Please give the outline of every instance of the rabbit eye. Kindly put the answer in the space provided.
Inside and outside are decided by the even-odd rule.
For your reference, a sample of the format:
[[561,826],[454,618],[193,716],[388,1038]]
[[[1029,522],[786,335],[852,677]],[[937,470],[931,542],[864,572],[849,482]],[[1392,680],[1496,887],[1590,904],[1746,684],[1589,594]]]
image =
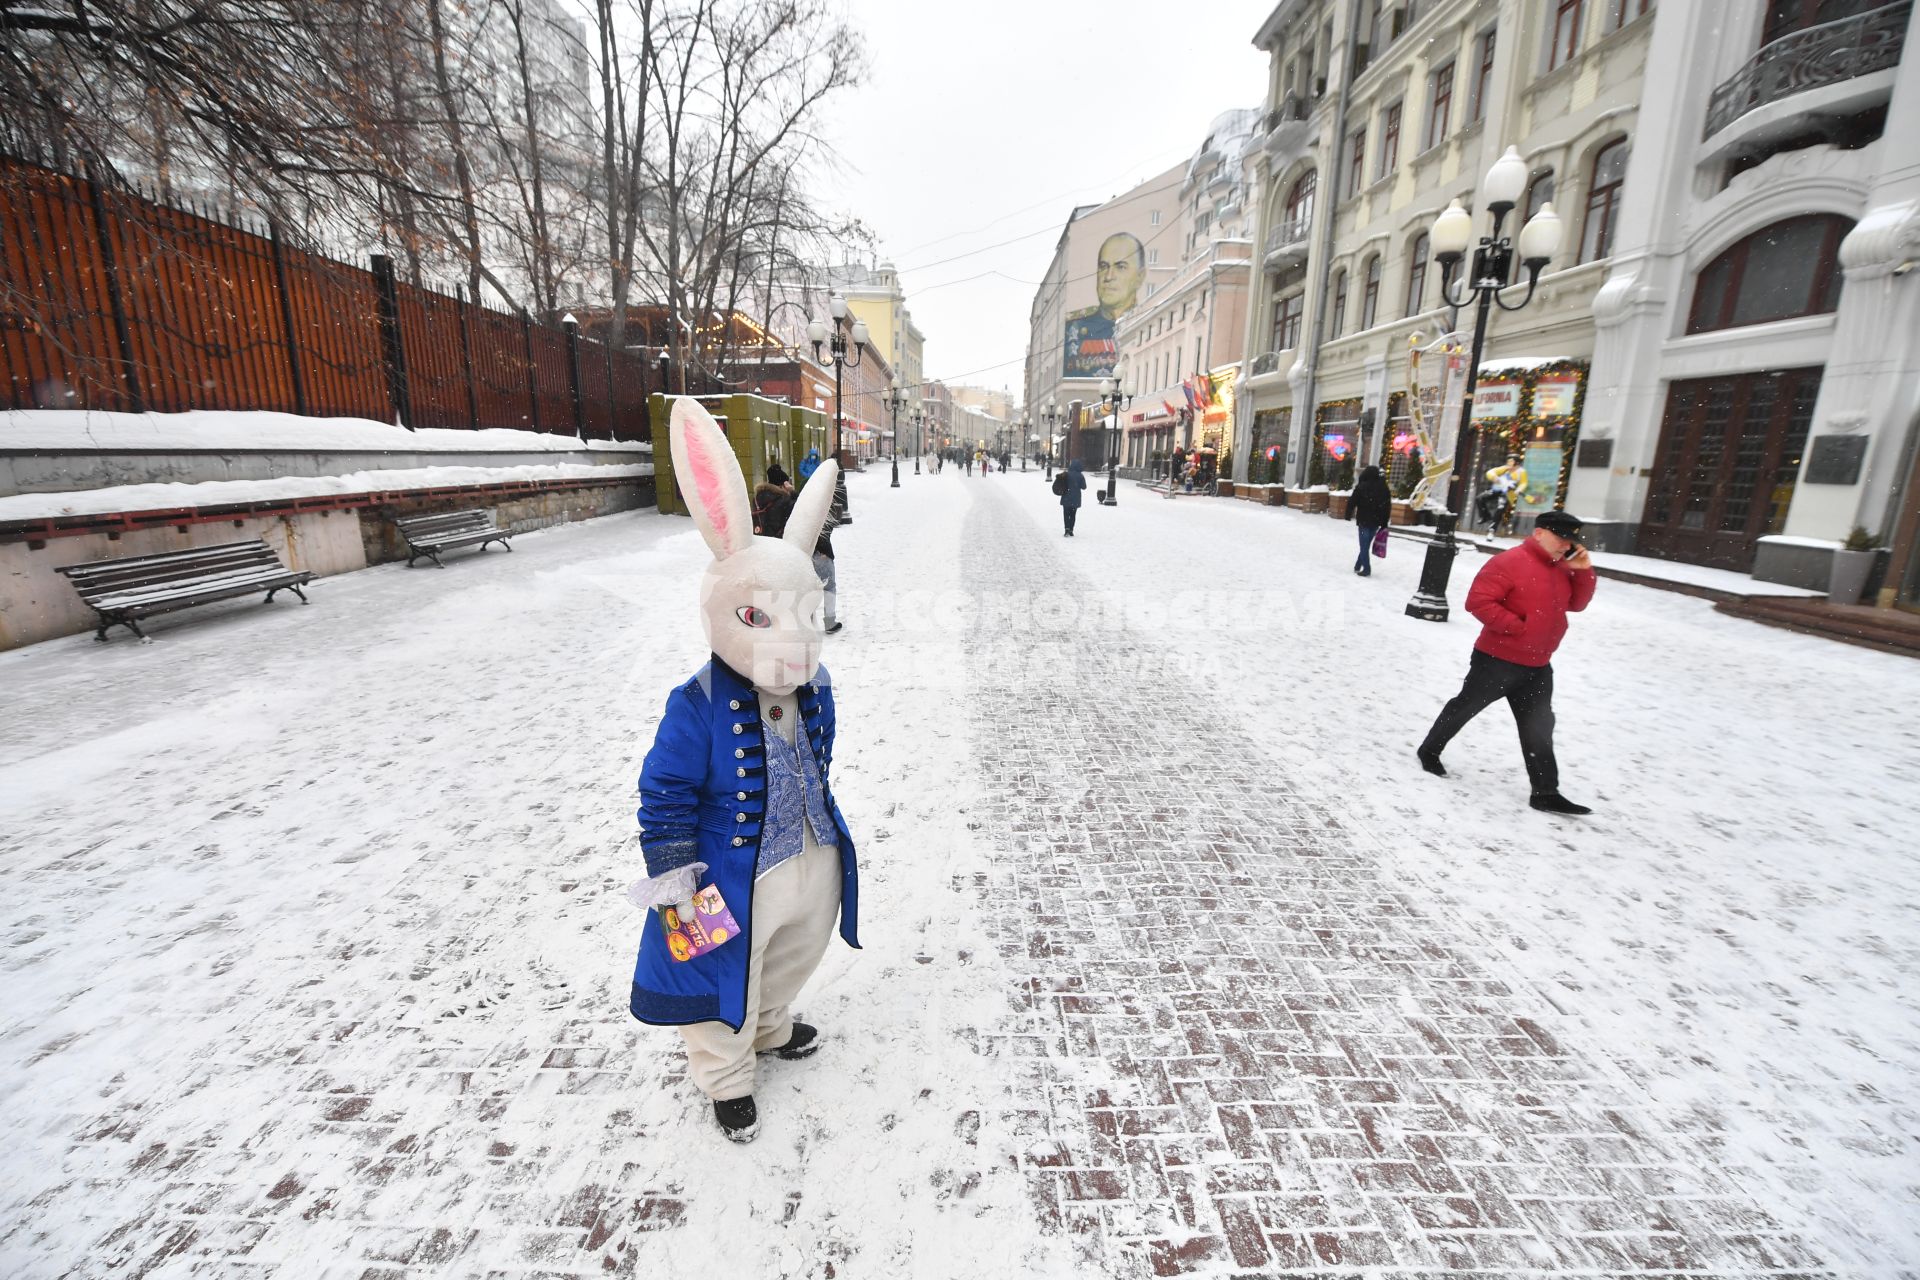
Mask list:
[[749,605],[740,607],[736,612],[741,621],[749,627],[760,628],[767,628],[773,625],[771,617],[764,611],[754,606]]

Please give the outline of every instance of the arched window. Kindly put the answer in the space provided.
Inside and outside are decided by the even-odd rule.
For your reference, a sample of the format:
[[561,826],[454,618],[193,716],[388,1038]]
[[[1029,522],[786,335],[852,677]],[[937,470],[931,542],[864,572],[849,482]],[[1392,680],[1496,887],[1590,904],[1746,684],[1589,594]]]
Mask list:
[[1423,231],[1413,242],[1409,257],[1409,273],[1405,315],[1410,317],[1421,311],[1429,256],[1429,236]]
[[1376,320],[1379,289],[1381,274],[1381,258],[1377,254],[1368,259],[1365,271],[1360,326],[1362,330],[1372,329]]
[[1304,234],[1312,218],[1317,184],[1317,171],[1310,169],[1295,182],[1285,201],[1284,221],[1292,239],[1295,234]]
[[1687,332],[1698,333],[1758,324],[1800,316],[1826,314],[1836,311],[1843,277],[1837,261],[1838,245],[1854,224],[1847,218],[1827,213],[1790,218],[1756,231],[1728,248],[1698,273]]
[[1580,262],[1593,261],[1610,256],[1628,152],[1626,139],[1622,138],[1608,144],[1594,154],[1587,199]]
[[1330,338],[1338,338],[1345,328],[1348,276],[1344,269],[1335,273],[1331,284]]
[[1526,192],[1523,205],[1522,224],[1533,217],[1543,205],[1554,200],[1555,183],[1553,170],[1549,169],[1533,174]]

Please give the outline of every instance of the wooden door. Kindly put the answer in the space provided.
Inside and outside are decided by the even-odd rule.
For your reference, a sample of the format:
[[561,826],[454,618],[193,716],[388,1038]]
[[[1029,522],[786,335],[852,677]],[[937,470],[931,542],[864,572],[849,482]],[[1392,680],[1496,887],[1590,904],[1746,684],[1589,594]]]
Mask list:
[[1782,532],[1797,479],[1823,369],[1815,367],[1674,382],[1671,387],[1637,546],[1642,554],[1742,572],[1751,571],[1758,537]]

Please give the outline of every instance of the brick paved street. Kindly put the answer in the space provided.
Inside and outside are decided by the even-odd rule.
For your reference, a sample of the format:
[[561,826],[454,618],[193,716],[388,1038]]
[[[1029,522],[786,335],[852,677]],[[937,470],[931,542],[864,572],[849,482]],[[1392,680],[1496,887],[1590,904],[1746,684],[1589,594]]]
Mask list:
[[[1915,1275],[1916,879],[1884,801],[1849,798],[1848,822],[1828,821],[1849,732],[1877,745],[1888,779],[1917,776],[1901,660],[1772,632],[1632,587],[1577,625],[1562,725],[1606,811],[1577,831],[1510,813],[1511,726],[1493,722],[1462,739],[1451,790],[1407,778],[1396,706],[1425,716],[1457,675],[1472,628],[1388,625],[1418,564],[1397,547],[1374,584],[1323,573],[1315,559],[1352,536],[1333,522],[1202,501],[1088,511],[1067,543],[1038,476],[942,476],[890,494],[882,471],[853,478],[856,524],[839,536],[848,631],[829,647],[843,718],[836,787],[863,850],[863,952],[834,947],[801,1006],[831,1037],[815,1060],[770,1069],[760,1087],[766,1127],[751,1148],[722,1144],[684,1078],[673,1035],[631,1023],[624,997],[635,937],[631,781],[666,690],[699,663],[694,580],[705,554],[688,523],[642,513],[526,536],[512,553],[319,581],[311,608],[217,608],[158,628],[155,646],[64,641],[0,656],[10,716],[0,724],[0,959],[9,989],[0,1036],[0,1275],[378,1278],[644,1275],[667,1268],[815,1278],[1208,1275]],[[1739,794],[1739,814],[1659,816],[1627,783],[1671,769],[1656,745],[1600,736],[1645,737],[1646,702],[1683,719],[1702,714],[1635,675],[1651,624],[1735,664],[1792,663],[1808,694],[1792,711],[1803,790],[1758,769],[1735,782],[1702,765],[1695,790]],[[1220,592],[1142,621],[1099,614],[1103,593],[1138,606],[1209,586]],[[1726,738],[1763,738],[1759,709],[1711,687]],[[1352,659],[1383,649],[1399,667],[1354,704]]]
[[[1822,1260],[1717,1168],[1707,1148],[1648,1122],[1639,1096],[1588,1034],[1488,961],[1480,941],[1389,871],[1379,846],[1331,805],[1275,782],[1269,748],[1237,723],[1223,690],[1193,687],[1170,659],[1143,698],[1127,647],[1062,643],[1033,681],[1033,638],[989,631],[977,647],[976,732],[999,745],[989,768],[989,845],[1004,852],[981,886],[990,899],[1031,898],[1042,904],[1003,932],[1003,948],[1028,960],[1017,1019],[992,1044],[1021,1063],[1043,1149],[1028,1160],[1028,1179],[1042,1218],[1082,1241],[1087,1263],[1115,1276],[1369,1268],[1369,1274],[1661,1272],[1757,1274],[1819,1270]],[[976,504],[965,532],[969,581],[984,593],[1011,579],[1091,594],[1096,583],[1003,503]]]

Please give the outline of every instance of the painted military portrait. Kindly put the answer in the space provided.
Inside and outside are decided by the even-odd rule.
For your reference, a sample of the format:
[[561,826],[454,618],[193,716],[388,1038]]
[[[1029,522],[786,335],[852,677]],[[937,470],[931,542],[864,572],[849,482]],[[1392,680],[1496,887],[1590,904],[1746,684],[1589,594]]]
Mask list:
[[1100,245],[1095,275],[1098,304],[1069,313],[1065,322],[1064,378],[1098,378],[1112,375],[1117,355],[1115,328],[1118,317],[1135,305],[1145,274],[1145,249],[1140,239],[1130,233],[1122,232],[1107,236]]

